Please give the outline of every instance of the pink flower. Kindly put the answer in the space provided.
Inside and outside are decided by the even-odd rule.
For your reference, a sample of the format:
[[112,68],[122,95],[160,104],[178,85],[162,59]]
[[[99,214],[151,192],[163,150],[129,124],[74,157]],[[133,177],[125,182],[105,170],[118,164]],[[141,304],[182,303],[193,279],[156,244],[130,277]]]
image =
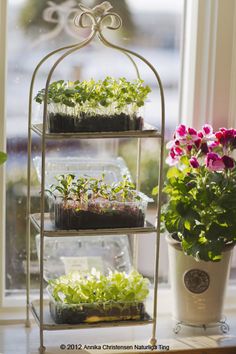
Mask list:
[[190,160],[190,165],[194,168],[198,168],[199,167],[199,163],[196,157],[194,155]]
[[224,135],[222,131],[218,131],[220,132],[216,132],[215,135],[219,142],[220,143],[224,143]]
[[200,140],[198,136],[197,140],[194,141],[195,146],[198,148],[200,147],[201,143],[201,138]]
[[183,153],[183,151],[180,147],[176,146],[173,151],[174,151],[174,152],[177,156],[181,156]]
[[187,145],[186,148],[188,152],[192,152],[191,151],[193,147],[192,145]]
[[213,141],[217,139],[216,138],[213,132],[213,129],[211,125],[207,124],[205,124],[202,128],[202,130],[198,132],[198,136],[205,142],[209,141]]
[[205,135],[209,135],[213,134],[213,129],[211,125],[207,124],[205,124],[202,128],[202,129],[205,134]]
[[206,159],[206,165],[209,170],[214,171],[220,171],[224,170],[225,166],[224,162],[223,161],[219,155],[215,153],[211,152],[207,154]]
[[220,131],[216,132],[215,135],[219,143],[223,145],[223,146],[230,147],[230,146],[234,148],[236,147],[236,130],[234,129],[230,129],[220,128]]
[[205,142],[206,143],[202,143],[201,146],[201,150],[203,154],[207,154],[209,151],[209,149],[207,143]]
[[199,140],[198,134],[196,130],[193,128],[189,127],[188,130],[187,140],[191,143],[197,141],[195,140]]
[[198,133],[198,137],[201,138],[203,138],[203,134],[200,130]]
[[233,169],[231,168],[233,168],[235,163],[234,164],[234,160],[230,157],[226,155],[225,154],[222,158],[223,163],[224,161],[225,168]]
[[193,135],[197,135],[197,131],[193,128],[189,127],[188,130],[188,134]]
[[224,134],[227,140],[228,139],[229,140],[235,137],[235,133],[236,131],[233,129],[229,129],[225,131],[224,130]]
[[175,147],[175,140],[170,140],[166,145],[166,147],[167,149],[171,149]]
[[176,130],[176,138],[179,137],[181,138],[186,136],[187,132],[187,127],[184,125],[182,124],[178,126]]
[[205,124],[200,131],[196,131],[195,129],[182,124],[177,127],[174,135],[174,139],[169,142],[166,146],[169,151],[169,154],[166,160],[167,164],[171,166],[175,165],[181,162],[181,157],[184,156],[188,159],[189,163],[192,168],[198,168],[202,165],[202,159],[205,155],[205,167],[212,172],[217,171],[221,171],[225,169],[232,169],[236,167],[236,160],[229,156],[230,151],[236,148],[236,129],[232,129],[220,128],[218,132],[214,133],[211,125]]
[[173,146],[170,150],[169,154],[166,160],[166,163],[171,166],[175,165],[179,162],[180,158],[180,156],[183,154],[183,150],[177,146]]
[[219,146],[219,141],[214,141],[208,145],[209,150],[213,151],[212,150],[216,147]]
[[174,149],[171,149],[171,150],[169,154],[172,159],[173,159],[177,156],[176,155],[174,151]]
[[170,155],[168,155],[167,159],[166,157],[166,162],[169,166],[173,166],[177,164],[179,162],[180,158],[179,156],[174,156],[174,157]]
[[180,145],[180,144],[179,140],[171,140],[166,144],[166,148],[169,149],[169,150],[174,148]]

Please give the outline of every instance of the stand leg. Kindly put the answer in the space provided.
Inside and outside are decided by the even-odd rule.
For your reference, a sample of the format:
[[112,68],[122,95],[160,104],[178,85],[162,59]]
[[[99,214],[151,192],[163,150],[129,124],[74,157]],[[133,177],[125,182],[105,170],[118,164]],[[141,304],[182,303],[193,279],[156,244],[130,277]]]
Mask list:
[[157,342],[157,340],[154,336],[153,338],[151,338],[149,342],[150,342],[150,345],[155,346],[156,346]]
[[42,354],[44,354],[46,350],[46,347],[42,345],[40,345],[39,349],[39,353]]
[[44,334],[42,326],[42,321],[40,324],[40,342],[39,353],[41,354],[45,353],[46,349],[46,347],[44,345]]
[[31,240],[30,238],[31,234],[31,226],[30,222],[31,204],[31,151],[32,147],[31,126],[31,114],[32,108],[31,106],[32,102],[30,102],[29,105],[29,111],[28,134],[28,146],[27,159],[28,157],[27,166],[27,192],[26,215],[26,268],[26,318],[25,325],[28,329],[31,325],[30,320],[30,279],[31,281],[30,274],[30,262]]
[[174,328],[173,327],[173,332],[176,334],[178,334],[181,330],[182,329],[181,322],[177,322]]
[[[28,315],[27,314],[27,318],[25,322],[25,327],[27,328],[31,328],[31,322],[29,318],[28,319]],[[28,310],[27,309],[27,311],[28,311]]]
[[225,334],[229,332],[230,328],[226,321],[220,321],[220,325],[221,323],[220,328],[220,330],[223,331],[221,332]]
[[29,213],[27,216],[27,231],[26,248],[27,252],[26,261],[26,265],[27,269],[26,274],[26,317],[25,326],[26,328],[30,328],[31,327],[30,318],[30,251],[31,247],[30,240],[30,235],[31,231],[30,228]]

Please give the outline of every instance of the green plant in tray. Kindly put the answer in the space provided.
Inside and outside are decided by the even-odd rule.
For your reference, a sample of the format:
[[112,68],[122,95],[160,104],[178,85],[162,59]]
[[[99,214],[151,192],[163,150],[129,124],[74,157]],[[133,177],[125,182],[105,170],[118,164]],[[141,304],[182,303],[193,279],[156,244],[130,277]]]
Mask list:
[[[141,117],[138,117],[138,111],[144,104],[148,94],[151,91],[149,87],[144,85],[143,80],[139,79],[130,82],[125,78],[116,79],[111,77],[106,77],[105,79],[96,81],[92,79],[81,81],[67,81],[61,80],[51,83],[48,90],[48,94],[49,130],[53,132],[86,131],[108,131],[131,130],[141,129],[143,123]],[[34,99],[40,104],[45,100],[45,89],[41,89]]]
[[91,201],[100,198],[101,200],[127,202],[138,201],[141,199],[138,192],[135,188],[135,186],[124,174],[122,181],[115,183],[110,184],[105,182],[105,176],[103,173],[101,177],[96,178],[92,177],[80,177],[76,179],[75,175],[70,174],[56,176],[57,184],[52,184],[49,190],[46,190],[51,196],[58,197],[65,201],[72,200],[76,202]]
[[57,228],[62,229],[96,228],[136,226],[144,226],[145,212],[147,205],[147,201],[152,201],[135,189],[135,185],[131,182],[127,176],[123,176],[122,180],[116,183],[110,183],[105,182],[105,174],[97,178],[87,176],[77,178],[71,174],[64,175],[56,176],[57,184],[52,184],[47,192],[52,199],[53,208],[51,214]]
[[149,280],[144,278],[141,274],[134,270],[129,274],[122,272],[111,272],[106,276],[92,268],[91,273],[86,274],[82,274],[78,272],[74,272],[49,282],[48,290],[50,295],[50,301],[49,305],[51,314],[56,323],[66,323],[73,324],[85,322],[89,323],[109,321],[132,320],[140,320],[146,317],[144,302],[149,293]]
[[110,301],[121,302],[143,302],[149,294],[149,280],[145,278],[140,274],[134,270],[129,274],[122,272],[110,272],[107,277],[94,269],[88,274],[82,274],[78,272],[73,272],[67,275],[59,277],[58,279],[50,281],[49,283],[53,297],[56,301],[68,304],[100,303],[105,303]]

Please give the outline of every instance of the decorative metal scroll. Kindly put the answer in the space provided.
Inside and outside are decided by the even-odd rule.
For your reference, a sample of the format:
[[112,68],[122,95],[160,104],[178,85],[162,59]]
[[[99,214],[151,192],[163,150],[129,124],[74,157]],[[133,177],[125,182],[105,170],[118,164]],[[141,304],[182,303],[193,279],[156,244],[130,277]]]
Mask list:
[[108,1],[104,1],[104,2],[98,5],[91,9],[88,8],[82,5],[78,5],[83,12],[76,16],[74,20],[75,26],[82,28],[89,28],[94,31],[101,32],[104,27],[112,30],[116,30],[120,28],[122,24],[122,20],[120,16],[113,12],[108,12],[112,9],[112,5]]
[[122,22],[120,16],[115,13],[109,12],[112,8],[112,6],[107,0],[91,9],[81,4],[77,7],[77,1],[73,0],[68,0],[60,4],[57,4],[52,1],[48,1],[48,6],[43,12],[42,16],[45,21],[52,24],[55,24],[55,28],[49,32],[41,35],[39,37],[33,44],[34,47],[38,45],[42,42],[58,37],[63,32],[72,37],[77,39],[81,36],[78,33],[77,27],[89,29],[97,31],[101,31],[105,27],[109,29],[114,30],[121,28]]
[[43,12],[42,16],[45,21],[49,23],[56,25],[52,30],[47,33],[40,35],[39,37],[33,44],[34,47],[38,45],[42,42],[53,39],[57,37],[64,32],[68,35],[74,38],[78,39],[79,35],[77,30],[74,26],[74,18],[80,11],[78,7],[78,4],[76,0],[68,0],[60,4],[58,4],[52,1],[47,2],[48,6]]

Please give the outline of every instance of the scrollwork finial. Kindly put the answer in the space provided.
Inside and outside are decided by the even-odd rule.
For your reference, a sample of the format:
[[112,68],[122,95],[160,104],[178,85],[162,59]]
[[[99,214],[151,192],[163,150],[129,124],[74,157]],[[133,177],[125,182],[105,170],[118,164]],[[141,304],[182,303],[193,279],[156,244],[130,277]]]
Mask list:
[[[82,12],[79,16],[77,15],[74,20],[75,26],[83,28],[90,28],[95,31],[101,32],[104,27],[112,30],[116,30],[120,28],[122,24],[122,21],[119,15],[115,13],[110,11],[113,7],[109,1],[105,1],[100,4],[92,8],[91,9],[81,4],[79,6]],[[104,19],[110,20],[110,23],[106,21],[106,25]],[[89,25],[87,21],[85,20],[89,20]]]
[[107,1],[105,1],[91,9],[88,8],[81,4],[79,6],[82,11],[91,13],[91,14],[97,18],[100,18],[105,15],[113,8],[111,4]]

